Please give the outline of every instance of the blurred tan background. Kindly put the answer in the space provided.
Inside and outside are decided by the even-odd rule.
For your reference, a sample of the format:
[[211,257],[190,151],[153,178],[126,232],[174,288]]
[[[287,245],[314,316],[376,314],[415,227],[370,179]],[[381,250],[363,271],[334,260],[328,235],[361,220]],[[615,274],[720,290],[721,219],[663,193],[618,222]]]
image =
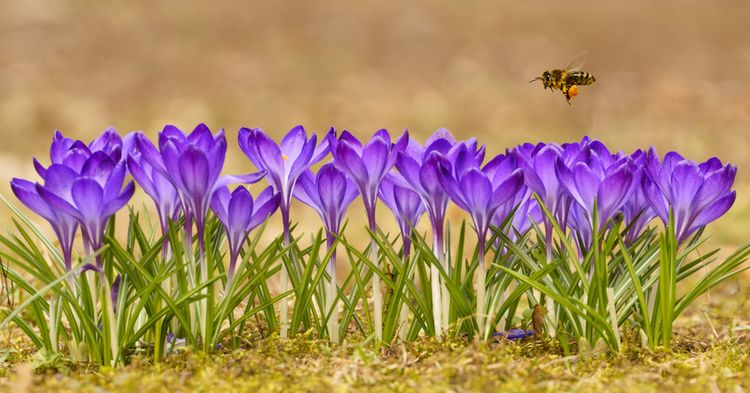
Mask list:
[[[714,155],[739,166],[737,203],[731,212],[710,230],[719,242],[736,244],[750,239],[750,179],[745,172],[750,165],[750,5],[744,1],[654,3],[642,0],[623,2],[461,1],[383,1],[371,4],[350,1],[302,2],[165,1],[1,0],[0,5],[0,133],[1,193],[9,195],[8,181],[14,176],[34,178],[31,156],[46,156],[52,130],[59,129],[71,137],[90,139],[110,125],[123,132],[141,129],[153,135],[168,122],[190,130],[197,122],[205,122],[213,129],[226,128],[231,147],[226,172],[248,172],[251,167],[235,145],[238,126],[258,126],[278,137],[297,123],[323,133],[331,125],[353,131],[363,138],[382,126],[399,133],[405,128],[420,140],[440,126],[462,137],[478,136],[494,154],[523,141],[574,141],[587,134],[605,141],[611,148],[628,151],[653,144],[662,152],[673,149],[699,161]],[[560,67],[583,49],[589,54],[585,69],[598,79],[568,106],[559,92],[553,94],[528,81],[548,69]],[[314,216],[310,210],[297,208],[301,219]]]

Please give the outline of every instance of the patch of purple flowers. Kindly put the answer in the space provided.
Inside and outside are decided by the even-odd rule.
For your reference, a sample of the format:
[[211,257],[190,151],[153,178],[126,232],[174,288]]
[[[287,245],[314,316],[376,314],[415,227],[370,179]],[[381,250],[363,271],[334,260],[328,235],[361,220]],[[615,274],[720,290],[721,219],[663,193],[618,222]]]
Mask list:
[[[733,187],[737,168],[713,157],[699,164],[671,151],[661,158],[653,148],[632,153],[612,152],[601,142],[584,137],[580,142],[521,144],[485,161],[485,148],[474,139],[459,142],[446,129],[437,130],[422,146],[405,133],[393,141],[387,130],[379,130],[365,144],[347,131],[337,137],[333,129],[321,139],[297,125],[277,142],[259,128],[239,130],[239,147],[259,171],[245,176],[221,175],[228,145],[223,131],[215,133],[201,123],[189,134],[171,125],[164,128],[155,144],[140,132],[122,137],[111,128],[89,143],[54,134],[47,167],[35,158],[33,164],[41,180],[12,179],[11,188],[21,202],[50,223],[58,239],[67,271],[71,270],[75,235],[80,227],[86,255],[102,249],[105,229],[111,217],[129,202],[137,182],[155,203],[163,235],[169,233],[169,222],[184,218],[186,244],[192,244],[192,230],[195,223],[202,275],[206,271],[204,236],[205,223],[215,215],[222,223],[228,236],[230,280],[248,233],[280,209],[286,245],[290,243],[292,196],[314,208],[324,222],[329,247],[333,245],[350,202],[362,196],[370,230],[376,231],[375,212],[378,199],[382,199],[398,221],[405,256],[409,254],[411,230],[426,212],[431,224],[434,256],[445,271],[450,271],[445,242],[446,213],[450,200],[470,215],[478,240],[478,260],[482,263],[490,226],[500,227],[512,240],[540,224],[545,232],[547,260],[553,259],[553,221],[542,212],[545,207],[565,234],[575,238],[582,254],[592,245],[595,231],[626,230],[625,241],[631,245],[657,216],[666,226],[673,218],[675,237],[680,244],[727,212],[737,198]],[[440,298],[448,295],[436,268],[432,266],[433,317],[436,334],[441,334],[449,306]],[[229,183],[254,183],[265,177],[270,186],[254,199],[244,186],[229,192]],[[312,168],[331,154],[332,159],[314,174]],[[335,255],[330,273],[335,290]],[[483,300],[477,300],[478,315],[484,312]],[[373,264],[379,267],[378,252],[372,252]],[[373,293],[379,293],[378,279],[374,278]],[[92,269],[102,271],[101,257]],[[478,271],[484,281],[484,264]]]

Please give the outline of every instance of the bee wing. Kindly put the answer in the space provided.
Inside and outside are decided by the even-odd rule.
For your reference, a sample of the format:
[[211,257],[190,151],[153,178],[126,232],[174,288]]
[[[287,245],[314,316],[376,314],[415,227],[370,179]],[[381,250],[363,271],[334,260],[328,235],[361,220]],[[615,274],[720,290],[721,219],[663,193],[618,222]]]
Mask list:
[[563,69],[565,71],[578,70],[582,68],[586,61],[588,56],[588,51],[582,51],[575,56],[571,60]]

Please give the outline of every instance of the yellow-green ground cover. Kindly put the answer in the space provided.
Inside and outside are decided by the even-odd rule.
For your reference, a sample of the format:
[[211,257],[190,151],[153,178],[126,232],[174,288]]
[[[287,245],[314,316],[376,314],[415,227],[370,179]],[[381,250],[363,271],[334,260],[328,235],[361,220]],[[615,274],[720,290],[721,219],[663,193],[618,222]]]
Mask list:
[[696,392],[743,391],[750,387],[750,305],[748,291],[735,283],[729,283],[704,301],[700,301],[677,323],[675,344],[672,349],[652,352],[639,348],[636,337],[626,335],[628,344],[621,354],[606,353],[595,348],[587,354],[566,358],[552,339],[532,339],[519,343],[504,341],[478,345],[457,340],[442,342],[425,339],[412,344],[376,349],[371,343],[355,338],[340,346],[331,348],[326,343],[304,335],[285,341],[272,337],[262,337],[262,331],[256,329],[246,340],[241,351],[222,351],[209,355],[179,350],[155,366],[149,357],[135,354],[123,369],[97,368],[33,354],[30,343],[19,340],[13,331],[2,333],[2,346],[17,349],[4,358],[0,370],[0,390],[18,392],[30,391],[77,392],[183,392],[204,391],[299,392],[376,391],[428,392],[498,391],[521,392],[553,391]]

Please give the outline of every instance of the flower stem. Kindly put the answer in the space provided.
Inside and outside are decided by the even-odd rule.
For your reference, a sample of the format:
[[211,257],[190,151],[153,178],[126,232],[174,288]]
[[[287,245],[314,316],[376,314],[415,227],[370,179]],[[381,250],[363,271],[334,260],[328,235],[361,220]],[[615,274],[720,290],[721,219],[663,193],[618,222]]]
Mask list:
[[476,317],[478,332],[477,339],[482,339],[486,336],[485,315],[486,289],[486,276],[484,260],[485,254],[485,241],[484,234],[480,234],[478,237],[478,266],[475,272],[475,289],[477,294],[476,313]]
[[[280,338],[288,338],[288,299],[282,297],[280,304]],[[290,231],[289,208],[288,204],[282,204],[281,208],[284,236],[284,242],[283,246],[287,248],[291,245],[290,237]],[[286,265],[282,262],[280,276],[281,292],[286,293],[289,289],[290,284],[289,281],[289,274]],[[290,259],[292,256],[292,252],[290,249]]]
[[[376,340],[381,341],[382,339],[382,295],[380,285],[380,276],[377,274],[373,274],[373,292],[374,314],[374,325]],[[370,253],[370,262],[379,269],[378,252],[377,245],[374,238],[371,240]]]
[[[208,280],[208,270],[205,248],[204,236],[205,228],[205,223],[199,218],[196,222],[197,231],[196,232],[199,255],[200,281],[201,284],[205,284]],[[209,343],[208,330],[208,308],[209,296],[209,287],[204,287],[201,291],[204,296],[200,301],[200,308],[199,319],[201,340],[204,345],[204,349],[207,351],[213,349],[208,347]]]
[[[327,265],[327,272],[330,278],[326,299],[327,301],[326,308],[330,315],[327,326],[330,341],[335,343],[339,342],[339,318],[336,305],[337,290],[336,271],[336,252],[334,249]],[[333,236],[329,234],[327,240],[327,244],[329,252],[333,246],[334,240]]]
[[[408,299],[404,298],[401,303],[401,308],[399,318],[399,338],[402,343],[406,341],[408,333],[407,325],[409,308],[406,302]],[[410,246],[410,233],[406,233],[402,232],[403,258],[404,274],[409,274],[407,281],[410,277],[410,274],[407,269],[409,260]],[[406,294],[402,295],[405,297]]]
[[106,324],[109,335],[109,344],[111,352],[111,366],[115,365],[119,356],[119,341],[117,323],[115,316],[114,308],[111,295],[111,286],[102,271],[99,276],[102,289],[101,293],[104,303],[103,318],[107,319]]
[[[431,268],[431,285],[433,309],[433,319],[435,331],[435,336],[440,336],[443,332],[442,322],[443,320],[442,313],[443,307],[441,293],[441,283],[440,274],[437,266],[433,265]],[[433,251],[440,264],[442,265],[443,253],[442,229],[433,226]]]

